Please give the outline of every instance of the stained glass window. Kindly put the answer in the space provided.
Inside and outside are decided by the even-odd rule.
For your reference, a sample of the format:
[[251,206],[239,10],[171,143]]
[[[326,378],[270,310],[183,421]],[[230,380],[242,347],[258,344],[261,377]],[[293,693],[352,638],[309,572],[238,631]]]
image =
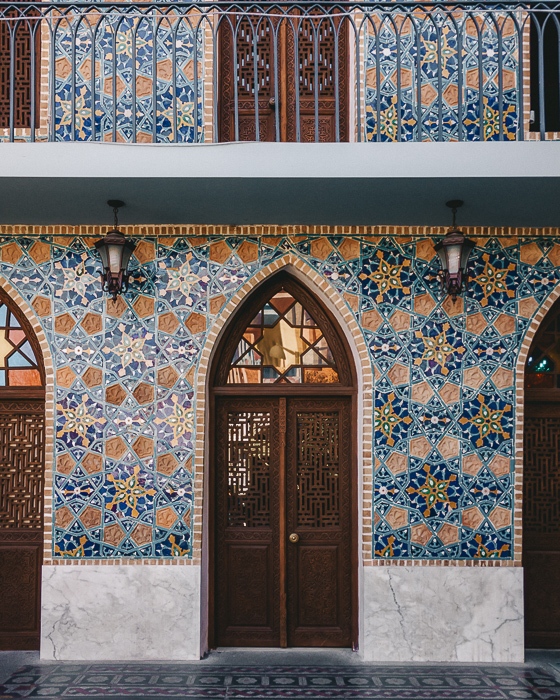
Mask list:
[[235,351],[228,376],[228,384],[280,384],[285,383],[298,384],[305,383],[312,384],[339,383],[339,377],[332,353],[324,333],[307,309],[288,292],[282,289],[273,296],[260,310],[246,329]]
[[560,306],[556,306],[551,313],[551,318],[545,321],[538,333],[531,348],[527,362],[526,385],[527,389],[539,389],[560,388]]
[[41,376],[34,351],[29,341],[27,334],[14,314],[6,304],[0,302],[0,386],[42,386]]

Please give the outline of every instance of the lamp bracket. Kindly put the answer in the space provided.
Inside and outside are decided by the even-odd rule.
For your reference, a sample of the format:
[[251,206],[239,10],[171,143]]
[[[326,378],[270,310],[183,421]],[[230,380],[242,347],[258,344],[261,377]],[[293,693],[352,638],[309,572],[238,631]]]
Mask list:
[[120,200],[108,200],[107,203],[113,210],[114,218],[114,228],[117,229],[118,227],[118,210],[124,206],[126,206],[124,202]]
[[452,223],[452,227],[455,228],[456,224],[456,214],[457,210],[463,206],[464,202],[463,200],[450,200],[446,202],[446,206],[452,210],[453,219]]

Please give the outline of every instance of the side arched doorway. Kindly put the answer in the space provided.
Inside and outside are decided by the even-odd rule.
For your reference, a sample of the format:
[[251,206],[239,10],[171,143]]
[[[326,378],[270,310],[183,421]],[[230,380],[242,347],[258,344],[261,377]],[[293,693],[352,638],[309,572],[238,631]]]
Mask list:
[[250,295],[225,333],[217,349],[211,375],[213,422],[211,484],[213,499],[211,646],[312,646],[352,647],[357,637],[355,426],[356,379],[347,345],[333,318],[304,286],[286,272],[276,274]]
[[45,407],[44,368],[39,344],[28,321],[7,294],[0,289],[0,623],[0,650],[39,650],[40,627],[40,579],[43,543],[43,514]]
[[523,550],[526,648],[560,648],[560,538],[560,299],[552,308],[543,321],[530,348],[525,375],[525,397],[523,499]]

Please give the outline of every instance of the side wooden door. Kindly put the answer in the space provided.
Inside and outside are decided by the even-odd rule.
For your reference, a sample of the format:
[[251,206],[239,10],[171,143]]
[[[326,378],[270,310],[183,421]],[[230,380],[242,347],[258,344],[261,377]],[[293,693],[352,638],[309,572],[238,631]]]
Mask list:
[[218,646],[280,646],[280,587],[279,520],[280,516],[279,479],[280,442],[278,400],[264,398],[221,398],[216,398],[215,453],[216,474],[215,593],[216,638]]
[[0,403],[0,650],[33,650],[39,648],[40,628],[40,576],[42,560],[43,532],[42,512],[44,453],[44,401],[21,401],[5,400]]
[[352,642],[351,547],[351,517],[352,407],[350,398],[314,398],[289,398],[287,428],[287,528],[288,532],[287,557],[287,583],[288,645],[294,647],[322,646],[337,647],[350,647]]
[[560,404],[527,404],[524,433],[524,475],[523,551],[526,648],[551,648],[560,649],[560,420]]
[[523,470],[523,549],[525,620],[525,641],[528,648],[560,648],[560,524],[560,301],[557,301],[544,319],[531,346],[525,372],[524,461]]

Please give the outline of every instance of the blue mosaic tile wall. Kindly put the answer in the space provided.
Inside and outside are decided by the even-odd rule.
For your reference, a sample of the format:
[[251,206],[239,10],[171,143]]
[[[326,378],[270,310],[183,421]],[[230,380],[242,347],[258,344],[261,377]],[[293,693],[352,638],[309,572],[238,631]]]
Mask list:
[[[496,10],[494,14],[450,15],[435,12],[431,15],[374,14],[355,29],[367,48],[360,72],[365,82],[365,112],[361,118],[366,140],[379,141],[437,140],[515,140],[519,126],[519,31],[510,14]],[[203,35],[207,23],[172,13],[162,16],[98,14],[87,12],[81,20],[73,17],[58,24],[53,35],[55,50],[50,74],[54,84],[54,135],[56,140],[114,140],[122,142],[191,142],[204,140],[203,107],[204,77],[202,68],[204,59]],[[92,61],[95,66],[95,77],[92,81]]]
[[21,237],[0,239],[0,273],[30,302],[43,326],[56,366],[56,471],[54,475],[54,557],[192,557],[193,451],[198,418],[193,399],[197,365],[209,329],[228,300],[259,269],[290,251],[299,256],[341,293],[362,327],[375,375],[374,410],[374,557],[454,559],[512,558],[514,372],[520,341],[534,313],[560,281],[560,239],[526,240],[498,238],[479,239],[470,261],[471,280],[467,296],[455,304],[440,292],[432,240],[386,237],[360,239],[349,236],[279,236],[275,238],[145,238],[136,248],[129,291],[113,305],[102,296],[98,279],[100,265],[89,240],[55,238],[55,242]]
[[498,11],[493,14],[466,15],[462,13],[407,16],[395,12],[392,22],[387,17],[383,23],[370,29],[367,43],[366,64],[366,135],[368,140],[385,141],[435,140],[440,141],[472,141],[515,140],[519,126],[519,31],[511,16]]
[[[54,35],[54,69],[51,76],[55,83],[55,140],[85,141],[90,140],[116,140],[122,142],[152,142],[154,137],[160,142],[192,142],[201,140],[202,126],[202,98],[203,82],[194,80],[195,70],[201,74],[203,29],[197,33],[188,20],[176,16],[135,18],[116,14],[105,16],[102,22],[96,14],[86,13],[83,22],[62,22]],[[95,79],[92,81],[92,55],[95,65]]]

